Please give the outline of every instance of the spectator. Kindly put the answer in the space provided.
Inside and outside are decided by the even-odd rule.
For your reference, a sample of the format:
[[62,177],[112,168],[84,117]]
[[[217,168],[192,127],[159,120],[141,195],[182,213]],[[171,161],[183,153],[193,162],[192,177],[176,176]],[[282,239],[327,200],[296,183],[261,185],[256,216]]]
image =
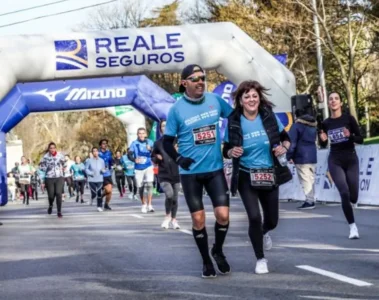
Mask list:
[[305,202],[298,208],[303,210],[308,209],[315,209],[315,193],[314,188],[315,176],[315,172],[317,161],[317,150],[316,146],[317,130],[317,123],[315,117],[305,113],[305,110],[296,110],[295,114],[297,118],[296,122],[291,127],[289,134],[291,141],[291,146],[287,154],[287,158],[290,162],[294,163],[297,171],[298,177],[303,188],[306,198]]

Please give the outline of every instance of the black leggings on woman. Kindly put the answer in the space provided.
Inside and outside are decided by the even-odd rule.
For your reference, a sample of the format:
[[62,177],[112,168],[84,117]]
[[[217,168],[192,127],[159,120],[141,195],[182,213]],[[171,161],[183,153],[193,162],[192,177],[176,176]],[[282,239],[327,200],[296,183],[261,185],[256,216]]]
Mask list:
[[[261,259],[264,258],[263,243],[263,235],[272,230],[275,229],[278,223],[279,215],[279,188],[276,188],[270,191],[254,189],[250,183],[250,174],[240,170],[239,177],[238,190],[246,210],[249,221],[249,236],[257,259]],[[264,217],[264,222],[262,227],[262,219],[259,206],[259,202],[261,204]]]
[[341,199],[342,208],[345,216],[349,224],[355,223],[354,215],[353,210],[351,204],[356,204],[358,200],[359,188],[359,161],[357,156],[355,152],[351,153],[343,153],[338,155],[331,153],[328,160],[329,171],[332,178],[339,192]]
[[86,183],[85,180],[78,180],[74,181],[75,185],[75,189],[77,193],[77,199],[76,199],[78,203],[79,194],[80,194],[81,198],[82,201],[83,199],[83,198],[85,183]]
[[47,191],[48,195],[49,205],[52,209],[54,201],[56,198],[57,212],[61,214],[62,202],[62,195],[64,183],[65,182],[63,177],[59,178],[46,178],[45,181]]
[[29,197],[30,199],[29,190],[30,184],[21,184],[21,194],[23,197],[23,204],[25,204],[25,202],[28,206],[29,204]]
[[123,194],[123,189],[125,186],[125,175],[123,174],[119,174],[121,175],[115,175],[116,183],[117,183],[117,187],[119,191],[120,194]]
[[137,185],[136,181],[135,176],[126,176],[129,190],[131,194],[133,191],[133,195],[136,195],[137,193]]

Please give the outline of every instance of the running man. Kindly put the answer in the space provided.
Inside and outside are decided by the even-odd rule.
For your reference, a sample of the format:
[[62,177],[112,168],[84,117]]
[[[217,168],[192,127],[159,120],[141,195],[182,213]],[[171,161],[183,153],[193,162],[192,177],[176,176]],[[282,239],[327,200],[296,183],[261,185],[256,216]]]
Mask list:
[[106,199],[104,206],[105,211],[106,210],[111,210],[111,207],[109,206],[110,200],[111,202],[113,184],[112,177],[113,156],[111,151],[109,150],[108,149],[108,140],[106,139],[102,139],[99,143],[100,148],[98,152],[99,153],[99,157],[104,160],[105,164],[105,170],[102,174],[104,180],[103,181],[104,195]]
[[122,198],[125,193],[125,179],[123,162],[121,154],[121,151],[116,151],[116,156],[114,160],[115,177],[118,190],[120,194],[120,198],[121,196]]
[[[219,119],[228,117],[233,109],[220,97],[211,93],[205,93],[205,86],[206,80],[205,73],[199,65],[190,65],[182,70],[180,91],[185,92],[182,98],[171,107],[168,115],[163,143],[165,152],[180,165],[180,177],[186,201],[192,216],[193,228],[193,235],[203,260],[203,269],[202,278],[217,277],[211,257],[215,260],[220,274],[229,274],[231,270],[222,249],[227,233],[229,225],[229,193],[223,170],[223,161],[221,151],[221,141],[219,131]],[[203,200],[203,188],[205,188],[212,202],[216,219],[215,228],[215,241],[210,256],[209,252],[207,231],[205,225],[205,214]],[[176,136],[178,140],[179,151],[175,151],[174,142]]]
[[[142,204],[141,212],[144,213],[150,212],[154,212],[154,209],[152,205],[154,175],[153,165],[151,159],[151,152],[153,148],[153,142],[146,138],[146,130],[143,128],[139,128],[137,132],[138,139],[132,143],[129,149],[128,155],[128,159],[135,162],[135,175],[137,186],[139,190],[140,195]],[[144,187],[147,193],[147,205],[144,195]]]

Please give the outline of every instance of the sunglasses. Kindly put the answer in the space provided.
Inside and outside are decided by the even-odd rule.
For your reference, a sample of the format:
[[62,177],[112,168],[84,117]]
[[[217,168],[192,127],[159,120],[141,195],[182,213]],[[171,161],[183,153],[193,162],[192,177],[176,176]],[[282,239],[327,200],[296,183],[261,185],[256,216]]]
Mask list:
[[199,82],[201,79],[204,83],[206,79],[206,76],[204,75],[202,76],[195,76],[187,78],[186,80],[188,80],[192,82]]

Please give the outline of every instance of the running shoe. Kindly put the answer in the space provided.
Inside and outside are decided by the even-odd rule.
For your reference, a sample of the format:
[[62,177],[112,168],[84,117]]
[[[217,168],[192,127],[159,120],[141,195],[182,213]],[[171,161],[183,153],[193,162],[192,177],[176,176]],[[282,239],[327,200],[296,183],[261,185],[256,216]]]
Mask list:
[[310,210],[315,208],[315,203],[304,202],[301,206],[296,209],[303,210]]
[[161,227],[165,229],[169,229],[170,222],[170,218],[165,218],[161,225]]
[[180,225],[178,224],[177,220],[173,220],[175,221],[171,221],[170,226],[171,224],[171,228],[176,230],[179,229],[180,229]]
[[202,278],[216,278],[217,276],[216,272],[212,263],[208,264],[203,264],[203,267]]
[[110,206],[107,204],[104,205],[104,210],[112,210]]
[[76,198],[76,202],[79,202],[79,195],[77,195]]
[[147,213],[147,205],[145,204],[146,205],[142,205],[141,212],[143,213]]
[[128,197],[128,199],[133,200],[134,200],[134,195],[132,194],[131,193]]
[[61,212],[60,212],[57,214],[58,218],[62,218],[63,216]]
[[97,208],[98,212],[103,212],[103,209],[100,207]]
[[123,197],[123,193],[120,193],[120,197],[122,198]]
[[263,236],[263,240],[264,250],[266,251],[271,250],[272,246],[272,240],[269,234],[267,233]]
[[354,224],[353,223],[350,227],[350,230],[349,239],[359,239],[359,234],[357,226]]
[[52,213],[53,207],[51,206],[49,206],[48,210],[48,214],[51,215]]
[[265,274],[269,273],[267,263],[268,262],[267,259],[262,258],[264,259],[259,259],[256,264],[255,273],[258,274]]
[[124,186],[122,189],[122,193],[125,194],[126,190]]
[[148,208],[148,212],[155,212],[155,211],[152,205],[149,205]]
[[225,256],[222,251],[215,252],[215,247],[214,245],[211,251],[211,255],[216,263],[217,268],[220,274],[221,273],[223,275],[229,274],[231,270],[230,266],[227,261]]

